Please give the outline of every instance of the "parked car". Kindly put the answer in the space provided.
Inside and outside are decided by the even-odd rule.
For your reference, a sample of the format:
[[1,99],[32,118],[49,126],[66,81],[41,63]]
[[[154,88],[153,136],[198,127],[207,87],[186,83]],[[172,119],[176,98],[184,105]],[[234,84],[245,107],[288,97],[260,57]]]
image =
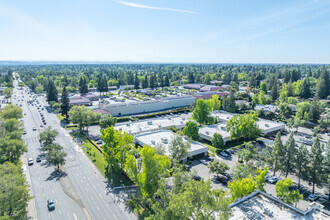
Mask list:
[[220,152],[220,155],[224,157],[228,157],[229,155],[228,154],[224,152]]
[[265,180],[267,183],[272,176],[268,175],[266,177],[265,175]]
[[309,201],[314,201],[318,199],[320,197],[318,195],[314,194],[310,194],[307,199]]
[[184,167],[186,170],[190,170],[190,166],[188,165],[184,165]]
[[34,125],[33,130],[34,131],[36,131],[36,127]]
[[23,132],[23,135],[26,135],[27,133],[25,129]]
[[48,199],[47,202],[47,206],[49,211],[55,210],[55,204],[53,200],[52,199]]
[[267,139],[274,140],[276,139],[274,137],[270,137]]
[[322,197],[319,198],[315,201],[320,204],[325,205],[327,203],[327,199],[326,199]]
[[29,158],[28,161],[28,165],[30,166],[34,164],[34,162],[32,158]]
[[278,181],[278,178],[274,176],[272,177],[268,180],[269,183],[274,184]]
[[194,174],[193,179],[197,181],[201,181],[201,177],[199,175],[195,175]]
[[208,156],[207,159],[210,161],[214,161],[216,159],[213,157]]
[[225,153],[229,155],[231,155],[230,151],[228,150],[224,150]]
[[227,185],[228,179],[227,177],[223,176],[216,176],[216,178],[215,179],[220,182],[226,185]]
[[209,162],[203,159],[201,159],[200,162],[205,165],[209,164],[207,163]]

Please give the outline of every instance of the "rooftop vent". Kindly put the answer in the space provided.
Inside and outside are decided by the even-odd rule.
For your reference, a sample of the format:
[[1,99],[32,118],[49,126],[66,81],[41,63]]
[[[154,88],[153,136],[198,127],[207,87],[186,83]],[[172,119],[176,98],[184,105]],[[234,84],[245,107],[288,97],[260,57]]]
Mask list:
[[206,135],[209,135],[209,133],[210,132],[206,131]]
[[154,145],[156,144],[154,140],[151,140],[151,144]]
[[153,124],[152,121],[148,121],[147,123],[148,125],[152,125]]
[[269,124],[265,124],[265,127],[269,127]]

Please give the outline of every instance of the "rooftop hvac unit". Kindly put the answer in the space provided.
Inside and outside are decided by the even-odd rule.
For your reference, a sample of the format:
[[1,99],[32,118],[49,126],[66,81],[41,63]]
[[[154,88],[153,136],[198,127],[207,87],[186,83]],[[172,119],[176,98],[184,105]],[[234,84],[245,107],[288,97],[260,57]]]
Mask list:
[[122,131],[122,128],[119,128],[119,131]]
[[209,133],[210,132],[206,131],[206,135],[209,135]]
[[156,144],[154,140],[151,140],[151,144],[154,145]]
[[182,120],[185,121],[187,119],[184,117],[182,117]]
[[128,134],[130,134],[131,136],[132,132],[131,129],[130,131],[129,129]]
[[139,127],[139,131],[142,131],[142,129],[143,128]]
[[159,123],[158,128],[161,128],[161,124],[160,125]]
[[148,121],[147,123],[148,125],[152,125],[152,121]]
[[223,131],[226,131],[226,128],[225,127],[221,127],[222,132]]
[[129,128],[130,124],[131,123],[129,123],[125,125],[127,125]]
[[265,124],[266,127],[269,127],[269,124]]
[[184,124],[184,122],[182,121],[179,122],[182,124]]

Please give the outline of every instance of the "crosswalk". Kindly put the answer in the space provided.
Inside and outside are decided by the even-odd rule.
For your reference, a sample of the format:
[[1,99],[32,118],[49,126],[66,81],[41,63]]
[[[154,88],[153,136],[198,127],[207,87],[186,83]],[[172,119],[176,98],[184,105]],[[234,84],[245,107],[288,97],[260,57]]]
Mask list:
[[39,143],[39,138],[37,137],[31,137],[27,138],[24,138],[24,142],[26,145],[30,144]]

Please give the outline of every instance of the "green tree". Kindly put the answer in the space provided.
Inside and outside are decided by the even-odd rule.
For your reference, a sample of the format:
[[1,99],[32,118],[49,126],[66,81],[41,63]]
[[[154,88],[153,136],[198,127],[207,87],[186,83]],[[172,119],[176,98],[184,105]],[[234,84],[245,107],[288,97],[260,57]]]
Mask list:
[[278,96],[278,92],[277,79],[276,81],[273,85],[271,90],[270,95],[273,99],[274,101],[277,100]]
[[78,124],[79,128],[82,132],[85,126],[87,129],[87,131],[89,126],[90,126],[94,123],[100,120],[101,116],[101,114],[93,111],[86,108],[86,106],[73,106],[69,112],[69,116],[70,118],[72,123],[74,123]]
[[12,118],[19,119],[23,117],[22,109],[19,107],[15,105],[11,104],[10,105],[6,105],[3,109],[0,114],[3,119],[8,119]]
[[285,145],[284,157],[285,159],[282,163],[281,168],[282,166],[282,170],[285,174],[285,177],[287,177],[289,173],[291,173],[294,171],[296,155],[297,152],[295,146],[295,141],[293,137],[293,133],[291,133]]
[[253,144],[254,143],[249,142],[245,144],[245,149],[240,150],[238,153],[238,158],[246,162],[250,162],[249,161],[256,158],[256,153],[255,148]]
[[68,114],[70,110],[71,106],[70,105],[70,101],[68,97],[68,93],[66,89],[66,87],[64,87],[62,91],[61,102],[61,113],[67,120],[68,118]]
[[227,132],[230,132],[230,139],[234,140],[243,139],[249,139],[257,137],[260,133],[260,129],[258,127],[256,122],[258,118],[256,114],[242,114],[240,115],[233,115],[226,125],[226,128]]
[[139,89],[140,85],[139,79],[137,73],[135,74],[134,83],[134,87],[135,89]]
[[209,166],[209,173],[215,173],[217,176],[223,174],[227,171],[229,170],[229,166],[226,164],[222,162],[216,161],[212,161],[214,162],[210,162],[208,166]]
[[294,185],[291,179],[289,178],[285,178],[285,180],[280,180],[276,183],[275,190],[278,198],[291,205],[294,203],[296,204],[299,200],[303,199],[303,195],[299,193],[299,190],[291,190],[288,188]]
[[103,129],[104,129],[111,126],[115,126],[115,125],[117,122],[117,118],[112,116],[113,115],[107,114],[106,115],[102,115],[100,120],[99,124],[102,130]]
[[299,148],[297,154],[295,162],[295,172],[299,180],[298,181],[298,188],[300,188],[300,181],[303,176],[306,172],[308,167],[309,161],[309,152],[304,144],[302,144]]
[[46,146],[47,146],[53,143],[58,135],[58,131],[56,129],[52,129],[52,127],[50,126],[48,127],[43,131],[39,134],[39,142],[42,143]]
[[57,166],[58,170],[60,167],[60,165],[64,165],[65,163],[65,159],[66,161],[65,157],[67,156],[67,153],[61,150],[51,150],[50,152],[49,150],[47,154],[48,162],[51,164],[55,166]]
[[300,96],[302,98],[307,99],[311,97],[311,86],[309,82],[309,79],[307,78],[306,77],[303,81],[301,89]]
[[278,132],[275,139],[274,145],[272,149],[272,154],[271,152],[272,158],[271,162],[273,173],[274,176],[277,171],[281,170],[281,165],[285,159],[285,147],[282,142],[281,138],[281,134],[282,133]]
[[42,93],[43,91],[43,87],[41,86],[37,86],[36,89],[36,93]]
[[127,155],[127,157],[124,165],[126,174],[127,174],[130,179],[135,183],[137,182],[138,169],[137,166],[136,160],[134,156],[132,155]]
[[329,83],[330,80],[328,79],[330,78],[329,73],[326,69],[325,66],[323,66],[320,77],[319,76],[318,82],[316,88],[316,94],[315,94],[318,99],[327,99],[327,96],[330,94]]
[[21,140],[4,138],[0,140],[0,151],[1,157],[0,155],[1,162],[10,160],[11,163],[13,163],[17,164],[21,155],[25,152],[27,152],[27,149],[23,141]]
[[246,178],[250,175],[254,175],[255,173],[255,168],[252,163],[243,164],[239,163],[237,163],[232,167],[231,172],[232,176],[233,174],[233,179],[239,179]]
[[53,102],[58,102],[58,91],[54,82],[52,82],[54,81],[50,79],[48,80],[47,93],[47,100],[48,102],[55,101]]
[[142,85],[142,87],[145,88],[143,89],[148,88],[149,84],[148,80],[148,76],[146,75],[144,78]]
[[187,121],[183,130],[183,134],[195,141],[197,141],[199,139],[199,135],[198,133],[199,129],[196,123],[192,121],[188,121],[188,123]]
[[[323,168],[323,183],[328,189],[328,193],[330,193],[330,138],[327,143],[327,145],[323,161],[322,160]],[[330,199],[330,198],[328,198],[328,202]]]
[[27,202],[32,198],[29,193],[29,186],[21,172],[20,167],[8,162],[0,165],[0,214],[4,219],[26,219]]
[[231,197],[230,201],[233,202],[242,197],[244,197],[253,192],[254,192],[256,187],[252,177],[251,174],[248,178],[238,179],[228,183],[228,188],[230,189]]
[[200,125],[205,124],[208,120],[210,114],[210,110],[208,105],[206,101],[202,99],[199,99],[196,104],[196,106],[194,110],[192,115],[193,119],[197,121]]
[[220,110],[221,106],[221,104],[220,97],[217,95],[212,95],[211,99],[208,100],[208,104],[211,111],[218,110]]
[[154,194],[158,190],[159,186],[160,179],[164,177],[169,175],[170,162],[167,156],[163,156],[155,154],[153,147],[144,146],[140,151],[140,155],[142,160],[142,172],[138,173],[137,177],[138,181],[139,191],[140,194],[143,199],[153,198]]
[[322,153],[323,149],[323,147],[320,143],[318,135],[313,143],[310,152],[309,156],[310,155],[309,159],[310,159],[309,163],[307,179],[312,185],[313,187],[312,193],[314,194],[315,190],[315,185],[320,186],[322,185],[322,178],[324,175],[323,171],[324,171],[322,162],[324,161],[324,157]]
[[267,93],[267,86],[266,82],[262,82],[260,85],[260,91],[264,91],[262,92]]
[[168,149],[170,156],[170,160],[172,164],[177,165],[179,164],[181,160],[188,156],[189,156],[189,151],[191,147],[191,144],[187,141],[186,141],[179,135],[175,135],[175,136],[171,141],[169,144]]
[[224,141],[222,135],[218,133],[215,133],[212,138],[211,140],[212,146],[220,149],[223,149],[224,145]]

